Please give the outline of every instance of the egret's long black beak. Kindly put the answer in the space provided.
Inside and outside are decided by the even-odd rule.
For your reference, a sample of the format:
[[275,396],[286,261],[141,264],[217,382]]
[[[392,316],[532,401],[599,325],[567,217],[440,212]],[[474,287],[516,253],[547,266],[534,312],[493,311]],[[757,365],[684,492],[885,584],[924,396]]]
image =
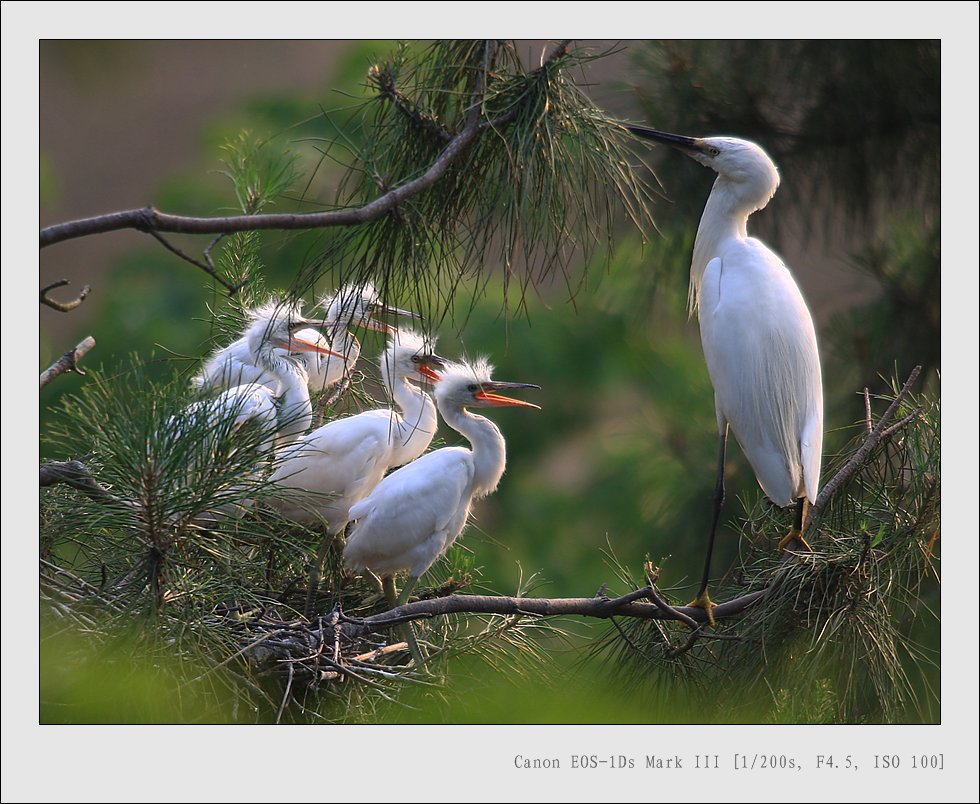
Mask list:
[[689,154],[700,152],[703,146],[702,141],[697,138],[665,132],[650,128],[641,126],[627,125],[626,127],[633,135],[669,145]]

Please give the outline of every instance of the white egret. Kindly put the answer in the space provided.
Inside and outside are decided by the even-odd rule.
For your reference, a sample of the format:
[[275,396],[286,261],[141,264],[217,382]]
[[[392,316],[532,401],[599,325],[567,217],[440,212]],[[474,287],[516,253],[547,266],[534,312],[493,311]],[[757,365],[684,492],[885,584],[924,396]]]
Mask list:
[[[355,326],[387,332],[387,319],[397,315],[418,317],[413,313],[384,304],[372,284],[362,285],[347,285],[331,296],[325,297],[319,304],[326,311],[322,321],[308,319],[303,328],[294,333],[295,338],[327,348],[327,352],[293,351],[293,356],[307,369],[309,389],[314,392],[322,391],[340,381],[346,372],[351,372],[360,352],[360,344],[348,329]],[[279,392],[278,381],[275,375],[264,367],[256,364],[254,351],[250,346],[246,334],[211,355],[193,381],[193,385],[204,390],[233,387],[254,382],[266,385],[274,392]],[[293,312],[298,316],[301,310],[297,304]],[[326,331],[326,338],[320,331]]]
[[[349,509],[352,525],[344,551],[344,563],[353,570],[368,569],[389,579],[397,572],[408,571],[409,577],[397,602],[406,603],[420,576],[452,545],[465,526],[473,501],[489,495],[496,489],[505,469],[506,459],[505,441],[498,427],[489,419],[469,412],[468,407],[518,406],[539,409],[538,405],[500,395],[499,391],[540,387],[532,384],[492,381],[492,368],[484,359],[471,364],[452,364],[442,371],[435,392],[438,409],[445,422],[469,440],[472,448],[448,447],[431,452],[390,474],[365,498]],[[394,587],[392,582],[386,588],[390,605],[395,606]]]
[[217,427],[231,422],[230,430],[235,431],[249,422],[255,422],[266,435],[262,446],[266,449],[274,444],[278,450],[296,440],[309,428],[312,420],[312,408],[305,367],[294,358],[292,354],[329,354],[340,360],[340,355],[322,344],[305,340],[297,330],[303,331],[311,322],[298,317],[298,308],[274,300],[250,312],[250,325],[242,337],[249,350],[249,362],[275,380],[277,391],[264,384],[256,382],[242,384],[225,390],[215,398],[194,403],[185,412],[183,419],[203,414]]
[[388,305],[382,301],[378,292],[371,283],[345,285],[334,294],[326,296],[317,304],[325,311],[323,323],[319,325],[326,333],[330,347],[344,357],[343,361],[332,360],[328,357],[307,360],[311,390],[322,391],[338,382],[352,370],[358,359],[361,347],[359,342],[350,331],[354,326],[387,333],[395,329],[391,322],[395,316],[419,318],[417,314]]
[[392,330],[389,334],[389,345],[380,360],[383,381],[397,408],[376,409],[327,423],[303,437],[285,451],[270,479],[278,492],[268,503],[291,520],[305,524],[325,522],[327,532],[312,569],[306,612],[311,617],[322,564],[333,537],[342,533],[348,522],[350,507],[363,498],[379,483],[390,468],[408,463],[426,451],[436,431],[438,422],[435,405],[428,393],[413,383],[439,380],[438,370],[445,362],[433,352],[434,342],[412,331]]
[[672,146],[718,173],[701,218],[693,251],[689,291],[689,310],[698,312],[704,355],[715,392],[716,414],[721,440],[712,523],[702,582],[695,604],[704,608],[713,622],[707,587],[711,553],[724,496],[724,471],[728,431],[730,427],[766,495],[779,506],[797,505],[792,528],[778,545],[785,550],[795,542],[809,550],[801,535],[809,504],[817,497],[822,454],[823,402],[821,371],[813,320],[798,286],[782,260],[763,243],[747,234],[747,217],[766,206],[780,184],[777,168],[769,157],[756,143],[728,137],[693,138],[630,125],[629,130],[638,136]]

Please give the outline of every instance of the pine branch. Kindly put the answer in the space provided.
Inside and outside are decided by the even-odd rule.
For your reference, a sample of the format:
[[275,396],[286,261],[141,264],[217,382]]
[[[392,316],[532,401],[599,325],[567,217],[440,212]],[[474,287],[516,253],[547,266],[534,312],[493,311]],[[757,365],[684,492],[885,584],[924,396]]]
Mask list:
[[840,471],[824,485],[811,507],[809,522],[814,520],[815,514],[820,512],[838,489],[857,472],[880,441],[891,435],[918,415],[918,410],[908,415],[893,426],[889,426],[903,400],[908,396],[921,371],[921,366],[915,366],[905,383],[874,428],[867,436],[864,442]]
[[[644,587],[619,598],[610,599],[602,597],[582,598],[533,598],[473,595],[452,595],[441,598],[422,600],[400,606],[380,614],[358,619],[348,618],[345,631],[350,636],[359,636],[375,630],[386,629],[415,620],[460,613],[477,614],[521,615],[537,617],[554,616],[580,616],[607,619],[613,616],[660,620],[686,618],[702,624],[708,621],[704,609],[689,606],[673,607],[641,602],[645,600],[656,601],[655,592],[651,587]],[[737,616],[763,597],[767,590],[757,590],[717,605],[712,611],[716,620]]]
[[47,462],[39,467],[39,486],[43,487],[63,483],[84,493],[88,496],[100,502],[114,504],[120,504],[119,500],[111,494],[100,484],[92,478],[87,468],[82,462],[76,460]]
[[[151,205],[142,208],[122,211],[51,225],[40,230],[40,248],[90,235],[130,229],[152,234],[166,232],[172,233],[225,235],[237,232],[261,230],[306,230],[339,226],[357,226],[371,222],[392,211],[401,203],[433,186],[478,134],[508,122],[517,112],[508,113],[481,125],[479,118],[485,86],[479,82],[470,103],[470,113],[463,129],[449,140],[445,148],[423,174],[394,188],[375,199],[358,207],[309,213],[274,213],[210,217],[185,216],[162,212]],[[543,70],[566,53],[568,42],[562,42],[538,68]]]

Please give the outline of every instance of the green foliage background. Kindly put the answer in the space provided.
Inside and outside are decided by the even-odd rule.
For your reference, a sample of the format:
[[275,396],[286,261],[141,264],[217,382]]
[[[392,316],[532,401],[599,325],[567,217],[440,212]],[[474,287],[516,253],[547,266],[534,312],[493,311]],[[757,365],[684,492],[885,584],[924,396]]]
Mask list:
[[[619,577],[612,555],[637,572],[647,556],[662,567],[661,584],[693,591],[704,550],[717,447],[711,387],[700,351],[697,323],[686,318],[687,268],[698,217],[713,180],[709,172],[675,154],[650,154],[666,198],[655,210],[658,229],[646,241],[624,224],[611,253],[600,252],[574,281],[545,280],[518,299],[492,265],[482,281],[463,282],[451,317],[441,324],[439,352],[448,356],[490,354],[502,379],[539,383],[541,413],[502,410],[493,415],[508,439],[508,470],[498,492],[483,503],[449,561],[478,572],[479,587],[510,595],[533,575],[538,596],[588,596]],[[751,230],[780,250],[801,238],[813,245],[833,238],[832,259],[872,278],[880,289],[858,305],[838,293],[832,313],[818,322],[827,392],[826,455],[838,452],[862,425],[861,387],[880,393],[918,362],[925,366],[919,390],[939,397],[938,42],[804,43],[667,42],[629,45],[633,118],[685,134],[735,134],[760,141],[779,165],[785,183],[768,209],[750,221]],[[606,684],[602,665],[582,647],[609,629],[605,623],[571,623],[568,638],[544,637],[552,660],[521,679],[474,658],[457,663],[448,689],[408,696],[408,706],[386,706],[351,719],[409,722],[819,722],[832,720],[835,692],[823,678],[789,698],[785,686],[733,713],[724,700],[669,695],[653,680],[638,688]],[[246,722],[270,720],[274,711],[238,711],[220,688],[183,687],[165,669],[165,652],[151,650],[138,630],[115,644],[94,647],[80,638],[41,630],[41,722]],[[204,276],[151,242],[116,261],[88,305],[98,306],[92,328],[99,346],[87,361],[111,375],[126,372],[131,351],[149,358],[149,378],[189,377],[216,335],[207,307],[217,301]],[[297,168],[328,188],[337,169],[321,159],[316,143],[348,125],[352,117],[325,92],[320,97],[257,97],[202,135],[202,158],[219,168],[220,147],[246,129],[300,154]],[[290,289],[324,246],[323,233],[267,234],[260,236],[265,287]],[[762,498],[749,465],[735,448],[730,453],[725,525],[715,555],[716,574],[733,565],[741,549],[740,521]],[[206,215],[237,206],[232,187],[202,175],[175,175],[161,188],[146,188],[162,210]],[[365,92],[366,66],[391,53],[392,43],[363,43],[322,84],[358,96]],[[41,393],[41,457],[67,458],[45,439],[63,399],[87,380],[66,376]],[[938,665],[938,621],[912,633]],[[45,368],[66,346],[41,331],[40,366]],[[58,176],[42,153],[43,200],[58,188]],[[319,294],[342,282],[344,265],[336,265],[313,290]],[[894,185],[883,157],[914,166]],[[363,361],[382,350],[380,338],[362,333]],[[938,702],[932,700],[908,719],[938,720]],[[939,612],[938,582],[925,587],[926,605]],[[923,689],[938,689],[938,666],[925,668]],[[588,706],[565,707],[570,688]],[[277,208],[292,208],[302,180]],[[79,658],[69,667],[57,658],[68,652]]]

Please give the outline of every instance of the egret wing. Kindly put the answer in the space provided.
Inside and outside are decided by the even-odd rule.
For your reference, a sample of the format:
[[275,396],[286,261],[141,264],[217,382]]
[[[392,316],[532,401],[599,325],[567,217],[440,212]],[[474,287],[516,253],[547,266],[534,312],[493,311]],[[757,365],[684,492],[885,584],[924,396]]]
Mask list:
[[417,577],[424,572],[461,532],[469,510],[473,477],[472,453],[462,448],[446,448],[428,454],[392,473],[381,482],[369,496],[352,507],[349,515],[355,523],[348,538],[345,559],[352,567],[368,567],[385,575],[406,569]]
[[808,473],[819,475],[819,454],[822,429],[822,398],[819,362],[812,320],[798,287],[781,260],[756,239],[731,240],[722,257],[711,260],[705,270],[699,315],[705,357],[715,392],[719,425],[728,422],[767,496],[779,505],[788,505],[805,492],[803,442],[807,440]]
[[370,492],[381,479],[388,467],[388,457],[391,451],[389,415],[382,411],[369,411],[363,414],[334,421],[305,436],[287,449],[270,479],[283,493],[270,503],[286,516],[299,522],[312,522],[323,516],[332,528],[338,530],[346,524],[349,507]]

